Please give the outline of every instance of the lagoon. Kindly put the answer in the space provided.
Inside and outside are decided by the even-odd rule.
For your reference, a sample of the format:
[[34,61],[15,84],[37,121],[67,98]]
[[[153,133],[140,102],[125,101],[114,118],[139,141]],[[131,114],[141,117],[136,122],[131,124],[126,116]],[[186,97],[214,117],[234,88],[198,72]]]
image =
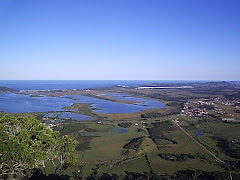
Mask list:
[[[134,113],[142,111],[149,109],[154,109],[165,108],[165,105],[161,102],[155,100],[151,100],[142,98],[137,98],[138,101],[141,101],[141,103],[131,104],[122,103],[110,101],[111,100],[100,99],[92,97],[85,96],[79,95],[67,95],[69,96],[64,96],[66,97],[77,98],[79,102],[77,103],[92,103],[92,107],[98,109],[92,111],[97,113],[112,114],[117,114]],[[135,98],[134,101],[136,100]]]
[[[93,112],[100,113],[113,114],[132,113],[139,112],[148,109],[166,108],[164,104],[158,101],[141,98],[137,98],[131,97],[135,100],[139,100],[144,102],[134,104],[130,104],[115,102],[111,101],[92,97],[77,95],[71,95],[60,97],[51,97],[47,96],[39,97],[30,97],[29,95],[10,93],[0,93],[0,110],[9,113],[24,113],[39,112],[62,111],[66,111],[62,108],[70,106],[74,103],[91,103],[93,108],[95,108],[98,110],[93,110]],[[74,97],[78,99],[72,99],[68,97]]]
[[73,102],[72,100],[65,98],[51,97],[47,96],[41,97],[30,97],[29,95],[10,93],[0,93],[0,111],[3,111],[7,113],[23,113],[40,112],[59,111],[63,110],[62,108],[67,106],[71,106]]

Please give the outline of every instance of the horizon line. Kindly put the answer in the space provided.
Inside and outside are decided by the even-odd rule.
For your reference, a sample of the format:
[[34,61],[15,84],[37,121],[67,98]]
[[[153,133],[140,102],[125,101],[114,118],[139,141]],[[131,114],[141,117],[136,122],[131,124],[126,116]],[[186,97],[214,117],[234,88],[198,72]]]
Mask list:
[[87,80],[89,79],[0,79],[0,81],[218,81],[222,82],[227,81],[240,81],[240,80],[190,80],[192,79],[188,80],[177,79],[173,80],[174,79],[169,80],[167,79],[163,80],[157,79],[159,80],[146,79],[148,80],[140,79],[129,79],[131,80],[121,79],[93,79]]

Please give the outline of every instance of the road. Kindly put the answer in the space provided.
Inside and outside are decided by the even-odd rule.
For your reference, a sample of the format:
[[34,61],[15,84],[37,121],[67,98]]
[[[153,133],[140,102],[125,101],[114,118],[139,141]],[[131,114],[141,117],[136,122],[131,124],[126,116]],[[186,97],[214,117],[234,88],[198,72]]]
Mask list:
[[223,163],[225,163],[225,162],[217,157],[209,150],[203,145],[193,137],[183,128],[175,121],[173,121],[183,132],[187,135],[195,142],[200,146],[206,151],[214,158],[215,158],[216,161]]

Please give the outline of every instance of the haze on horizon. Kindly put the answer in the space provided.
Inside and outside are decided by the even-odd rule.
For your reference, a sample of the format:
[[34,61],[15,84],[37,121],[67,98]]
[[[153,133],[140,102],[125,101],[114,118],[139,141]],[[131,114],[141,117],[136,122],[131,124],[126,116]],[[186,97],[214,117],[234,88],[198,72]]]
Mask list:
[[43,0],[5,0],[0,2],[0,61],[1,65],[0,80],[131,80],[240,80],[240,0],[203,0],[199,1],[187,0],[178,1],[148,0],[83,0],[79,1],[71,0],[55,0],[51,1]]

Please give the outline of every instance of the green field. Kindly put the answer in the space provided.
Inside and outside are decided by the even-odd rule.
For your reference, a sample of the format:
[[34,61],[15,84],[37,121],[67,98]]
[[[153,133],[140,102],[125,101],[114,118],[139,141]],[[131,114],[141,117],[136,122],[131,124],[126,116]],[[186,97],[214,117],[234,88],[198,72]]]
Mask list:
[[[76,139],[79,143],[76,148],[75,154],[78,161],[77,166],[68,168],[60,174],[68,175],[74,180],[73,172],[79,171],[83,178],[92,177],[96,178],[107,175],[123,177],[127,174],[131,173],[140,174],[145,177],[153,174],[159,177],[168,179],[172,177],[177,177],[178,175],[189,171],[197,174],[206,173],[213,173],[218,174],[231,172],[235,176],[240,175],[239,167],[238,163],[240,159],[240,124],[222,122],[221,117],[228,117],[229,112],[234,114],[235,118],[239,118],[239,113],[231,106],[217,105],[227,112],[222,116],[210,109],[208,116],[198,117],[191,117],[180,112],[184,104],[193,105],[192,101],[197,101],[203,98],[215,97],[217,93],[224,98],[223,92],[208,92],[210,94],[205,94],[201,91],[177,90],[168,89],[156,90],[146,90],[118,88],[106,92],[125,93],[134,96],[158,100],[163,102],[167,105],[165,109],[151,109],[137,113],[123,114],[101,114],[93,113],[91,104],[75,104],[65,109],[72,110],[76,113],[88,115],[93,117],[93,121],[84,122],[69,120],[63,120],[54,130],[59,131],[61,135],[68,135]],[[41,120],[44,113],[27,113],[14,115],[22,115]],[[47,165],[47,174],[55,173],[53,165],[50,161]],[[106,91],[94,91],[86,95],[97,97],[98,94],[104,94]],[[200,143],[202,147],[181,130],[182,128]],[[217,162],[214,158],[206,149],[218,158],[226,163]],[[202,134],[196,137],[198,130],[201,130]],[[172,121],[178,118],[178,125]],[[74,93],[84,95],[83,91]],[[0,112],[0,116],[6,113]],[[55,94],[50,95],[55,96]]]

